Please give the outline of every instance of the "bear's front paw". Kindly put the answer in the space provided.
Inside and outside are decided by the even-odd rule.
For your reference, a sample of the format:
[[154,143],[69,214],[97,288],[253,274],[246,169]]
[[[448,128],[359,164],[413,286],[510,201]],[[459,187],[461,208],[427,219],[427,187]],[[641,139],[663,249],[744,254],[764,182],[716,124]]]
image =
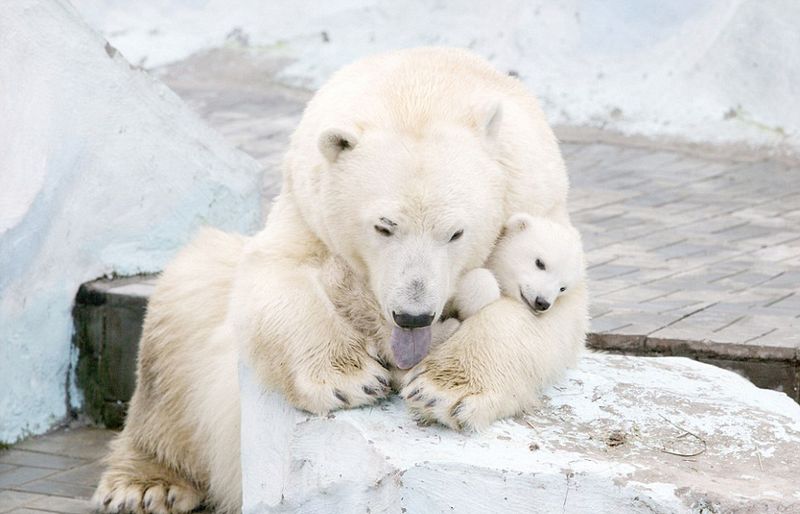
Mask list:
[[324,369],[318,369],[298,374],[295,379],[295,385],[298,407],[316,414],[325,414],[334,410],[357,407],[372,404],[391,394],[391,376],[389,371],[372,357],[364,355],[359,365],[350,362],[345,366],[336,366],[326,365]]
[[489,393],[461,384],[457,377],[449,377],[442,373],[428,370],[422,362],[406,376],[401,393],[409,409],[418,421],[425,423],[438,423],[460,431],[473,431],[485,428],[498,418],[497,402],[493,401]]

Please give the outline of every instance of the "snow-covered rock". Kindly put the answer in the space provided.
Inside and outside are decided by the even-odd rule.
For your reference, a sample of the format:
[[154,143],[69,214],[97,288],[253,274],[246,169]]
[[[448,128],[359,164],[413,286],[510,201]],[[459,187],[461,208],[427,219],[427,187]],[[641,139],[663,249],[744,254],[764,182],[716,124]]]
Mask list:
[[295,411],[276,393],[261,390],[247,364],[241,365],[243,493],[245,513],[288,512],[566,512],[571,513],[800,512],[800,406],[782,393],[759,389],[734,373],[683,358],[650,358],[587,354],[560,384],[548,390],[540,407],[518,419],[497,422],[483,434],[461,434],[436,426],[417,426],[398,398],[375,407],[336,412],[324,418]]
[[0,441],[11,442],[27,434],[43,432],[81,400],[70,378],[72,320],[70,310],[79,284],[103,275],[158,271],[200,225],[212,225],[233,231],[251,231],[258,227],[261,218],[259,192],[262,171],[255,161],[228,145],[193,114],[176,95],[145,72],[132,67],[116,50],[84,23],[67,1],[0,1]]
[[88,21],[108,36],[130,60],[150,68],[184,59],[195,52],[226,45],[245,45],[255,52],[271,55],[286,62],[278,77],[288,84],[314,89],[341,66],[367,54],[411,46],[445,45],[469,48],[488,58],[503,71],[514,71],[539,94],[551,123],[561,126],[598,129],[663,140],[707,144],[775,146],[800,155],[800,102],[796,101],[800,72],[800,30],[800,2],[792,0],[672,0],[668,2],[620,0],[511,0],[503,2],[425,0],[406,2],[304,0],[294,1],[233,0],[122,2],[115,0],[74,0]]

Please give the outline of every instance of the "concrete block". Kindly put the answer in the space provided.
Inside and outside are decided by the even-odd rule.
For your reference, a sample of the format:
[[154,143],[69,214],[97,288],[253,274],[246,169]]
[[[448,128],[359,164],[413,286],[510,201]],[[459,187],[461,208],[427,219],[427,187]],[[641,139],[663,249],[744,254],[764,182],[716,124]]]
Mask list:
[[154,287],[154,278],[146,276],[121,279],[95,281],[82,285],[76,298],[73,316],[75,329],[74,344],[78,350],[78,361],[76,367],[76,380],[83,393],[84,399],[83,410],[94,420],[112,429],[122,426],[129,401],[135,387],[136,362],[140,337],[148,299]]
[[241,365],[243,501],[245,513],[294,512],[520,512],[527,511],[585,513],[608,512],[800,512],[800,494],[795,477],[800,476],[800,407],[784,394],[760,389],[732,372],[683,358],[650,358],[587,354],[562,382],[547,391],[540,407],[516,419],[498,421],[481,434],[462,434],[436,426],[419,426],[409,415],[399,397],[370,408],[341,411],[322,418],[294,410],[277,394],[263,390],[245,362]]

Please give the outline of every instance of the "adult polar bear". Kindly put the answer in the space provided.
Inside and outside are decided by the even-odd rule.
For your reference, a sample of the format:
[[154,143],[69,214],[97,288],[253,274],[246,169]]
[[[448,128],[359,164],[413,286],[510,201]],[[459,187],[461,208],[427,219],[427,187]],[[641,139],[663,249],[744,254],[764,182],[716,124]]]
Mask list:
[[[209,231],[199,237],[166,269],[151,300],[141,342],[137,385],[124,430],[114,442],[94,501],[105,512],[183,512],[193,509],[204,499],[220,512],[236,512],[240,505],[238,355],[245,355],[265,385],[281,389],[295,406],[317,413],[371,403],[388,392],[390,373],[382,364],[409,359],[409,345],[427,345],[425,328],[411,329],[380,355],[368,353],[366,335],[336,309],[325,292],[325,264],[333,256],[342,259],[375,296],[364,303],[381,311],[355,315],[380,316],[408,327],[424,325],[442,313],[460,275],[484,264],[509,214],[523,212],[569,224],[566,203],[568,181],[557,143],[535,100],[516,79],[502,75],[481,59],[461,50],[413,49],[364,59],[339,71],[311,100],[294,135],[284,163],[284,185],[262,232],[249,239]],[[515,414],[535,402],[537,392],[577,358],[586,330],[586,291],[580,286],[560,301],[557,309],[536,318],[519,302],[502,298],[465,321],[452,337],[434,349],[409,372],[403,394],[417,414],[457,428],[481,428],[497,418]]]

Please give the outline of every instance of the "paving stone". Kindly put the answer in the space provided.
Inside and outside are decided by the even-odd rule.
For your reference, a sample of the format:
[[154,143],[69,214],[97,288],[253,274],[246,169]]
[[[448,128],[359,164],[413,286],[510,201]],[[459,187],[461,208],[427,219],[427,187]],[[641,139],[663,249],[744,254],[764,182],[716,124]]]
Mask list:
[[43,497],[42,495],[10,490],[0,490],[0,513],[5,513],[17,507],[23,506]]
[[629,322],[619,319],[619,317],[615,315],[616,316],[607,316],[591,319],[591,331],[595,333],[612,333],[616,332],[623,327],[629,325]]
[[104,456],[107,452],[107,445],[115,435],[113,431],[90,427],[71,430],[64,430],[44,436],[28,439],[15,446],[15,449],[35,451],[89,460],[95,460]]
[[0,474],[0,489],[19,488],[21,485],[34,480],[40,479],[54,473],[54,470],[50,469],[22,466],[21,466],[11,470]]
[[44,479],[36,480],[17,485],[14,488],[21,491],[67,497],[72,498],[87,499],[91,498],[95,487],[56,481],[46,478]]
[[93,511],[91,502],[89,500],[68,498],[63,497],[45,496],[25,504],[31,508],[68,514],[86,514]]
[[46,468],[58,470],[64,470],[85,463],[85,460],[75,458],[24,450],[15,448],[6,451],[0,454],[0,462],[20,466],[24,466]]
[[61,482],[92,487],[97,484],[104,469],[104,467],[99,460],[91,463],[56,473],[48,477],[48,479]]

